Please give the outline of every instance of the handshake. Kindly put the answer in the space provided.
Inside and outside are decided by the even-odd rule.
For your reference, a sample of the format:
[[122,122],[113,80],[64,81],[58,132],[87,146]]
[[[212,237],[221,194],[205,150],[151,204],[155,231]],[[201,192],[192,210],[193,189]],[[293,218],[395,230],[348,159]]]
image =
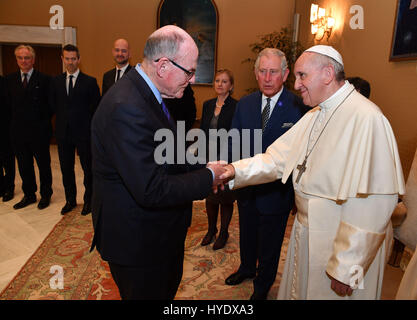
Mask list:
[[226,161],[216,161],[214,162],[209,162],[206,167],[211,169],[214,174],[215,177],[214,177],[212,189],[213,189],[213,193],[217,193],[219,188],[224,191],[225,185],[226,183],[234,178],[235,174],[235,170],[233,166],[234,165],[229,164],[228,165]]

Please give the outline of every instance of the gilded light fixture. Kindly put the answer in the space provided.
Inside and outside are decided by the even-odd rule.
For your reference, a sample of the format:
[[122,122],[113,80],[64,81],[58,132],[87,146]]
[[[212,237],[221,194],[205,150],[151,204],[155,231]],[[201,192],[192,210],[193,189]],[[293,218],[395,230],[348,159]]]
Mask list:
[[326,9],[320,7],[316,4],[312,4],[310,12],[311,34],[315,35],[315,39],[319,41],[323,39],[326,34],[328,39],[330,37],[332,30],[335,25],[335,19],[329,15],[326,16]]

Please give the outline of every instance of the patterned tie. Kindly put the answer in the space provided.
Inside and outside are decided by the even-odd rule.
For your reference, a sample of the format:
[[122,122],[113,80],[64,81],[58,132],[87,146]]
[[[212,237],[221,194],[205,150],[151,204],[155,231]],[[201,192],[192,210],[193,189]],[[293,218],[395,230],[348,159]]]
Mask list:
[[71,96],[72,95],[73,87],[73,83],[72,78],[73,80],[73,75],[70,75],[69,78],[68,94],[68,96]]
[[269,119],[270,108],[270,104],[271,98],[267,98],[267,103],[262,112],[262,131],[263,133],[265,129]]
[[120,78],[121,69],[118,69],[117,72],[116,83]]
[[24,88],[26,88],[28,84],[27,78],[28,74],[27,73],[23,73],[24,79],[22,83]]

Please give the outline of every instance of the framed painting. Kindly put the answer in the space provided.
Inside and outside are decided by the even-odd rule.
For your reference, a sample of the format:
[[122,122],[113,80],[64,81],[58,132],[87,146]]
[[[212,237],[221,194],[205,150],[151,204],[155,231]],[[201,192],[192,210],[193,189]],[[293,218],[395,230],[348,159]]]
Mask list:
[[391,48],[390,61],[410,60],[417,59],[417,0],[397,0],[397,6]]
[[198,47],[199,51],[199,55],[196,72],[195,84],[206,85],[212,85],[214,74],[215,74],[217,59],[218,15],[217,8],[213,0],[162,0],[159,5],[157,17],[157,24],[158,28],[167,25],[176,25],[187,31],[191,35]]

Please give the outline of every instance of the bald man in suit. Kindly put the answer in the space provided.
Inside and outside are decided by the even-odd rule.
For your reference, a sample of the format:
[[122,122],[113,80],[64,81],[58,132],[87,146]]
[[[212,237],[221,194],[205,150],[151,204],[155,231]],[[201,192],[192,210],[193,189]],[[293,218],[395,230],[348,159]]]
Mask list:
[[108,71],[103,75],[102,88],[102,97],[109,90],[112,85],[116,82],[131,69],[129,62],[130,54],[130,50],[129,45],[127,40],[123,39],[117,39],[114,43],[113,47],[112,52],[113,57],[116,64],[115,68]]

